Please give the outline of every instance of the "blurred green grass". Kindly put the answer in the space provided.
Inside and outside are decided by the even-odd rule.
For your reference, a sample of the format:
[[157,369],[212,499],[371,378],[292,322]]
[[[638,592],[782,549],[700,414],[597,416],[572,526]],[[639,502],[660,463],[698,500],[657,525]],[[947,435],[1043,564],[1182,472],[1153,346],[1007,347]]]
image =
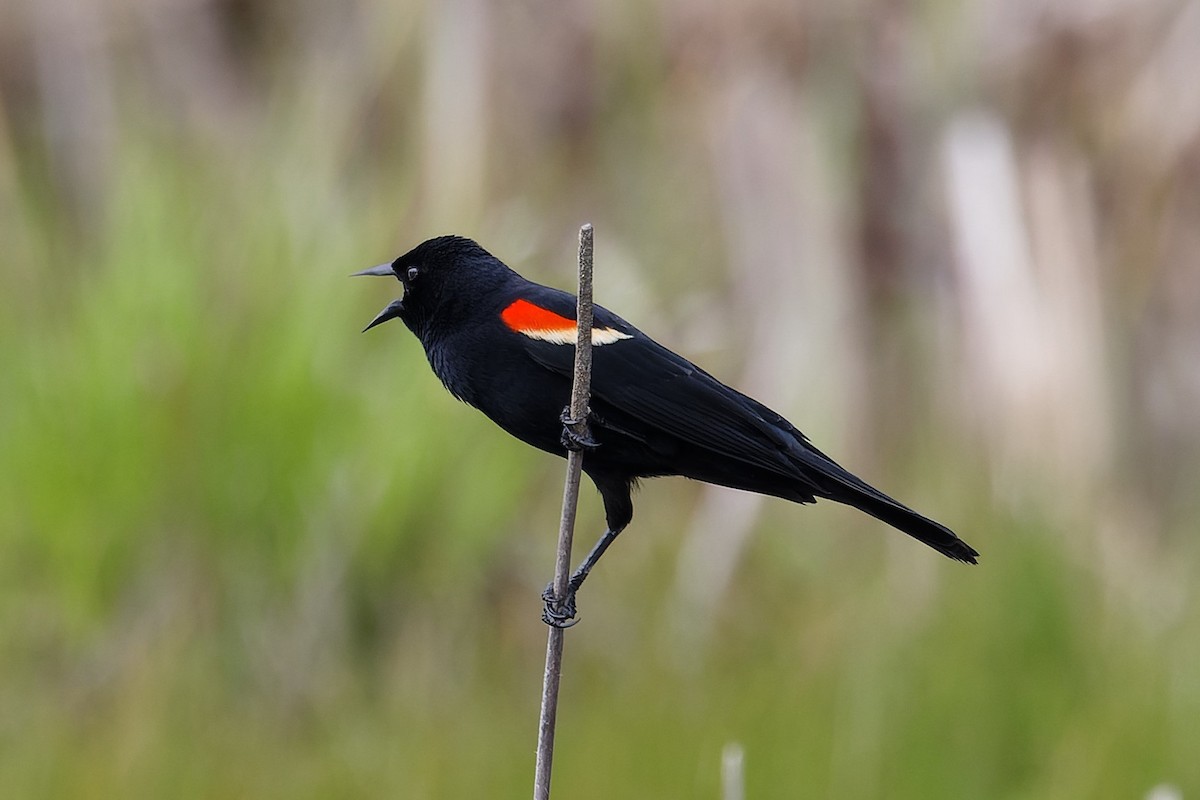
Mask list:
[[[281,85],[249,132],[210,139],[159,115],[128,76],[100,200],[74,206],[36,125],[7,108],[0,332],[0,774],[6,797],[436,797],[520,795],[530,787],[544,639],[537,596],[550,573],[562,464],[507,439],[437,386],[415,341],[397,326],[357,333],[390,296],[347,275],[454,225],[541,281],[569,286],[576,217],[597,214],[600,299],[721,373],[734,375],[751,338],[729,296],[754,276],[721,273],[720,179],[695,169],[713,143],[685,135],[681,123],[717,113],[686,95],[694,76],[656,51],[661,39],[619,36],[642,16],[632,10],[603,23],[597,108],[532,142],[519,114],[498,114],[487,174],[460,207],[420,180],[437,141],[413,145],[419,126],[373,92],[412,93],[418,35],[402,24],[393,57],[369,50],[350,90],[320,69],[319,46],[289,45],[313,63],[290,74],[286,57],[262,69]],[[975,570],[947,563],[844,509],[766,503],[723,601],[698,634],[670,583],[702,489],[682,481],[650,481],[638,498],[638,517],[580,598],[584,623],[569,634],[554,782],[556,797],[718,796],[720,751],[731,740],[746,748],[747,797],[1140,797],[1161,781],[1199,793],[1200,613],[1190,494],[1171,494],[1124,543],[1119,527],[1139,514],[1098,499],[1120,488],[1121,473],[1100,488],[1089,516],[1026,487],[1027,502],[1007,502],[987,454],[945,411],[914,321],[938,294],[912,289],[888,325],[914,378],[889,439],[854,443],[856,406],[830,411],[837,393],[816,385],[788,411],[819,442],[845,437],[887,489],[953,524],[984,556]],[[848,160],[839,95],[847,79],[834,62],[811,106],[832,116],[826,153]],[[601,510],[589,490],[578,536],[588,542]],[[699,309],[715,314],[708,332],[688,321]],[[828,363],[831,377],[858,366]]]

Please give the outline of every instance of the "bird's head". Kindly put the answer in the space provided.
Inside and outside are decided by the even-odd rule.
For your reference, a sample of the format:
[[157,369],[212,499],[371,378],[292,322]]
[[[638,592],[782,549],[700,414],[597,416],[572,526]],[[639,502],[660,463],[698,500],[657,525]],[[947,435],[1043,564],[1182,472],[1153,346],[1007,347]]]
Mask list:
[[451,322],[470,309],[471,305],[491,287],[508,279],[514,274],[497,259],[471,239],[457,236],[443,236],[427,240],[393,261],[362,270],[353,275],[394,276],[404,287],[403,296],[392,301],[366,326],[365,331],[394,318],[400,318],[419,337],[423,338],[432,324],[441,319]]

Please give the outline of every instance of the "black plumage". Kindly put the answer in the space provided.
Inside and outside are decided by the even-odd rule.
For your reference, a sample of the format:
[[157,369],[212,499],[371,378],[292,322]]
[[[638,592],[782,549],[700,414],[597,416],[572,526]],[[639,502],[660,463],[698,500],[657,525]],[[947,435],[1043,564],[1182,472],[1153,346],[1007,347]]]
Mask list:
[[[601,306],[595,306],[590,432],[596,444],[585,453],[582,467],[602,495],[608,530],[572,577],[568,598],[547,598],[546,619],[553,624],[566,624],[575,614],[574,595],[595,562],[632,518],[631,488],[639,478],[676,475],[807,504],[824,498],[853,506],[885,522],[951,558],[974,564],[978,553],[946,527],[915,512],[850,473],[818,449],[784,417],[725,384]],[[566,455],[561,415],[571,392],[576,299],[572,294],[527,281],[470,239],[446,235],[425,242],[391,262],[357,274],[394,276],[404,285],[404,296],[384,309],[367,328],[398,316],[421,341],[433,370],[453,395],[478,409],[511,435],[546,452]]]

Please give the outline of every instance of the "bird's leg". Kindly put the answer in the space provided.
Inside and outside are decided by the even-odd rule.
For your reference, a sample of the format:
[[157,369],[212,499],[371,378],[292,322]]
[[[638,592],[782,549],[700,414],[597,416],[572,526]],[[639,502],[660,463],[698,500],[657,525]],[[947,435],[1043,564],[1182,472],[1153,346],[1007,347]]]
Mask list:
[[575,599],[577,592],[594,566],[624,528],[606,530],[580,565],[572,574],[567,584],[565,595],[561,599],[555,596],[553,583],[548,585],[542,595],[544,601],[543,620],[548,625],[563,628],[576,624],[574,620],[577,611]]
[[563,424],[563,428],[560,441],[566,449],[576,451],[585,451],[594,449],[599,446],[599,442],[595,441],[586,431],[585,427],[586,419],[576,419],[571,416],[570,407],[565,407],[559,418]]

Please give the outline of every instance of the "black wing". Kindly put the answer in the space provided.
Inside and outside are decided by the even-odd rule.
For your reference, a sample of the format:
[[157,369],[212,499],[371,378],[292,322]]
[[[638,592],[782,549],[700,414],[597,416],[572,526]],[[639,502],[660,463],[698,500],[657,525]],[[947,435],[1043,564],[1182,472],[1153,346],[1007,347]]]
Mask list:
[[[631,337],[593,348],[593,396],[659,430],[689,444],[795,481],[798,490],[855,506],[957,560],[974,563],[978,553],[946,527],[914,511],[861,480],[812,445],[805,436],[777,412],[726,385],[681,356],[664,347],[613,313],[597,305],[594,310],[595,325],[624,333]],[[573,373],[574,347],[529,339],[526,346],[532,359],[546,368],[569,378]],[[541,287],[535,302],[568,318],[575,319],[575,298],[566,293]]]
[[[813,455],[835,467],[834,463],[810,448],[805,437],[779,414],[726,385],[681,356],[664,347],[612,312],[597,305],[594,309],[594,327],[617,330],[631,338],[593,347],[593,396],[652,427],[681,440],[734,460],[809,484],[819,496],[826,491],[797,468]],[[532,360],[565,377],[573,374],[574,347],[528,338],[526,348]],[[575,319],[575,298],[567,293],[545,288],[532,300],[562,316]]]

